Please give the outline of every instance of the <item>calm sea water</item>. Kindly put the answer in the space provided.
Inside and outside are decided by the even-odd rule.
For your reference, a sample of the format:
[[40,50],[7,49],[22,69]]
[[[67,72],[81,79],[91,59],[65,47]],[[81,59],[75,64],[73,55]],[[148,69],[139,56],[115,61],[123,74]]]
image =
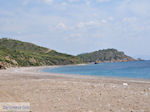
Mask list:
[[77,66],[66,66],[53,68],[49,68],[42,70],[45,72],[55,73],[72,74],[86,75],[99,76],[113,77],[130,78],[148,79],[150,79],[150,61],[136,61],[132,62],[128,62],[112,63],[107,63],[93,64]]

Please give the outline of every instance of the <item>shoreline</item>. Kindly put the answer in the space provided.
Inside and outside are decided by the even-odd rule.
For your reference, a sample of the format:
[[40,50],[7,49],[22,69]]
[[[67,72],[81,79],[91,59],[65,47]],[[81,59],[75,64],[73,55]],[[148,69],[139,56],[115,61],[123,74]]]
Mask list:
[[31,112],[132,112],[130,111],[137,112],[150,112],[149,103],[150,105],[150,81],[142,80],[123,79],[117,78],[100,77],[92,76],[71,75],[65,74],[58,74],[42,72],[41,70],[48,67],[57,67],[55,66],[45,66],[43,67],[30,67],[12,68],[5,70],[0,70],[0,102],[29,102],[31,107]]
[[[38,70],[36,71],[43,73],[54,74],[58,76],[59,75],[65,77],[79,78],[83,78],[96,79],[101,79],[110,80],[123,81],[141,83],[150,83],[150,79],[146,79],[134,78],[118,77],[114,77],[104,76],[88,75],[76,74],[72,74],[58,73],[44,72],[43,69],[48,68],[54,67],[52,66],[48,66],[46,67],[42,67]],[[61,66],[54,66],[57,67],[63,67]],[[71,66],[69,65],[64,65],[67,66]],[[75,66],[77,65],[72,65]],[[79,66],[81,66],[80,64]]]
[[[1,70],[0,72],[1,74],[1,71],[8,73],[8,72],[15,73],[19,73],[20,75],[20,72],[24,74],[33,74],[42,75],[40,74],[45,75],[54,76],[62,78],[62,77],[67,78],[74,78],[81,79],[79,78],[84,79],[93,79],[102,80],[100,79],[106,80],[121,81],[133,82],[138,83],[150,83],[150,79],[146,79],[132,78],[115,77],[109,77],[101,76],[87,75],[75,74],[71,74],[57,73],[53,73],[41,71],[44,69],[49,68],[59,67],[66,66],[71,66],[69,65],[55,65],[53,66],[46,66],[30,67],[21,67],[13,68],[9,68],[5,70]],[[79,66],[86,65],[88,64],[77,64]],[[77,66],[75,65],[70,65],[73,66]]]

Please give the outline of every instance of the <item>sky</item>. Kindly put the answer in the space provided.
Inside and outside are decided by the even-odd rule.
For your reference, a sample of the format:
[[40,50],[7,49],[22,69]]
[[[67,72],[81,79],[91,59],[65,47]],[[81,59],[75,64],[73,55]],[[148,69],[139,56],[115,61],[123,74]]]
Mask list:
[[150,0],[0,0],[0,38],[4,37],[21,40],[22,41],[31,42],[60,52],[65,53],[76,55],[82,53],[90,52],[101,49],[114,48],[125,52],[126,54],[136,58],[141,57],[139,58],[150,59]]

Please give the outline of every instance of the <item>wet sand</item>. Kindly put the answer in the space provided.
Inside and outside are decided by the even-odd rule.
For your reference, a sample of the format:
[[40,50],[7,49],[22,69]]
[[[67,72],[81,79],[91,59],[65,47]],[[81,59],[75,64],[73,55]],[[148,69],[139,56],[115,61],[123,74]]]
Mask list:
[[0,70],[0,102],[30,102],[32,112],[150,112],[150,80],[125,79],[117,78],[95,77],[90,76],[70,75],[61,74],[45,73],[39,71],[45,67],[26,67],[22,68],[13,68],[6,70]]

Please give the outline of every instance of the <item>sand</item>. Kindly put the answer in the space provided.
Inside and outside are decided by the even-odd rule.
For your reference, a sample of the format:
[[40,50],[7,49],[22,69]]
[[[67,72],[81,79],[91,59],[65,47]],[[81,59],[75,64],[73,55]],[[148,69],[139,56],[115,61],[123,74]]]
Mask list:
[[150,112],[150,80],[123,79],[116,78],[96,77],[88,76],[72,75],[45,73],[39,71],[45,67],[27,67],[25,68],[13,68],[6,70],[0,70],[0,102],[29,102],[31,106],[31,111],[34,112]]

